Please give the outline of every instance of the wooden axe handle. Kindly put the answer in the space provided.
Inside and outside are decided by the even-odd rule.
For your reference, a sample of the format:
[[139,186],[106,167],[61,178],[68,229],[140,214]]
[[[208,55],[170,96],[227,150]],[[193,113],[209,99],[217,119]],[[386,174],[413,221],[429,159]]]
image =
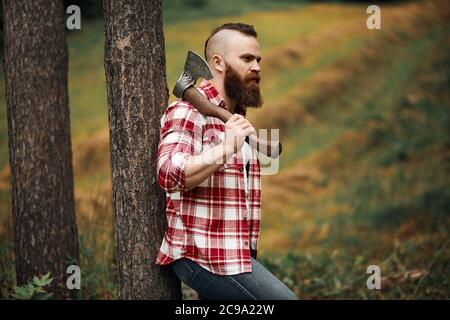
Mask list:
[[[232,117],[232,113],[225,109],[216,106],[198,91],[198,89],[192,86],[184,90],[182,98],[186,101],[193,105],[198,111],[204,115],[218,118],[225,123]],[[251,135],[246,138],[246,141],[252,146],[256,146],[257,150],[268,156],[272,158],[277,158],[281,154],[282,148],[281,143],[278,143],[277,150],[272,149],[272,146],[270,141],[263,139],[258,139],[256,135]]]

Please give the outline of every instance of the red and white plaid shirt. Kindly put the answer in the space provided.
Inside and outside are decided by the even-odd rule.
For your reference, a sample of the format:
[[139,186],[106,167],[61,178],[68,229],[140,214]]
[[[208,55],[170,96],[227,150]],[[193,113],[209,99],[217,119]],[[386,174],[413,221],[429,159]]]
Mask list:
[[[256,150],[252,149],[252,156],[247,167],[248,181],[248,194],[245,190],[244,181],[244,166],[241,150],[235,154],[205,181],[191,190],[185,189],[185,167],[187,159],[190,155],[196,155],[219,144],[223,138],[226,124],[218,118],[201,115],[192,105],[185,101],[178,100],[169,105],[161,119],[160,137],[157,170],[159,184],[166,192],[166,212],[168,227],[162,242],[156,261],[157,265],[167,265],[177,259],[184,257],[191,259],[212,273],[223,275],[230,275],[251,272],[251,255],[256,259],[259,238],[261,198],[260,164]],[[218,107],[225,107],[225,102],[210,82],[203,80],[197,89]],[[245,110],[239,108],[235,111],[245,116]]]

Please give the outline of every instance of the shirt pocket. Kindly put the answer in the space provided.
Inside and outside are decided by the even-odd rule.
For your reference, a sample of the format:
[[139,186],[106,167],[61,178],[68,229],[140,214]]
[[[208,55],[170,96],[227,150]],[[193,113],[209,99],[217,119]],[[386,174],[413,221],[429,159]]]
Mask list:
[[[206,150],[215,146],[223,142],[224,137],[225,133],[219,130],[215,129],[209,129],[204,133],[203,140],[203,149]],[[237,153],[235,153],[225,163],[221,163],[221,165],[216,172],[222,172],[220,173],[229,172],[233,172],[242,171],[239,166],[238,161]]]
[[222,141],[222,137],[221,132],[219,132],[215,130],[209,130],[205,132],[203,136],[203,140],[202,145],[203,143],[203,149],[206,149],[211,148],[221,143]]

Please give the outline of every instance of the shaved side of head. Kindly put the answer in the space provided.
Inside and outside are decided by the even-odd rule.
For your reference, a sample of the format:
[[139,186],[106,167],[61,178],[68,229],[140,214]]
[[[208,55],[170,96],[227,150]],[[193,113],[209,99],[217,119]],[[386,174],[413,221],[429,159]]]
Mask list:
[[211,58],[215,55],[219,55],[222,56],[226,55],[226,51],[229,45],[231,35],[229,34],[237,31],[225,30],[220,30],[220,31],[213,35],[209,40],[207,45],[205,49],[205,57],[208,62],[209,62]]
[[221,30],[211,37],[208,43],[206,50],[206,60],[209,61],[215,55],[226,56],[228,50],[233,44],[236,39],[242,34],[235,30],[223,29],[225,30]]
[[226,54],[226,51],[229,46],[233,44],[233,40],[240,34],[257,38],[257,34],[253,26],[241,23],[227,23],[213,30],[208,38],[205,43],[204,53],[205,59],[209,62],[212,57],[217,54],[223,56]]

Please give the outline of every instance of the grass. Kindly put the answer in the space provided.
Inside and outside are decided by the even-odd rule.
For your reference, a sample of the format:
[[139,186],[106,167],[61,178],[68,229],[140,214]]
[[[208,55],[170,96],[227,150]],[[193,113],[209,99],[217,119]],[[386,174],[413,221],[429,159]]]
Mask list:
[[[263,177],[262,226],[259,259],[303,299],[437,299],[448,299],[450,290],[448,261],[450,257],[449,238],[450,216],[448,175],[450,54],[449,24],[445,20],[445,7],[429,2],[400,3],[382,7],[382,31],[370,31],[365,28],[365,6],[356,4],[304,4],[297,6],[264,1],[260,11],[253,11],[254,3],[250,1],[238,9],[231,6],[190,11],[179,20],[176,12],[168,13],[165,19],[165,32],[168,82],[171,89],[181,70],[187,49],[202,52],[203,41],[213,27],[228,21],[245,21],[256,26],[263,52],[263,92],[266,105],[260,110],[250,110],[249,119],[258,128],[279,128],[284,149],[279,174]],[[94,22],[84,24],[82,31],[69,34],[69,89],[74,161],[76,210],[80,234],[82,270],[86,270],[80,299],[109,299],[117,297],[116,276],[113,246],[107,112],[103,57],[102,22]],[[6,289],[14,285],[12,230],[6,147],[6,115],[1,107],[0,118],[0,169],[0,280]],[[366,268],[373,264],[381,266],[382,290],[368,290]],[[0,86],[0,102],[4,104],[4,86]]]
[[[371,73],[373,81],[355,80],[361,87],[356,90],[342,93],[339,101],[348,102],[355,101],[355,106],[329,102],[324,108],[310,110],[316,122],[303,124],[297,129],[291,126],[292,148],[286,147],[290,159],[278,177],[267,177],[265,203],[272,202],[265,214],[269,217],[263,225],[265,237],[262,248],[280,247],[280,256],[274,260],[267,255],[267,264],[274,263],[279,266],[279,276],[284,276],[297,285],[298,292],[305,298],[402,298],[411,299],[448,298],[448,259],[450,251],[448,247],[448,175],[445,152],[448,141],[448,95],[442,94],[442,90],[448,82],[448,36],[448,27],[435,25],[420,37],[406,38],[395,47],[381,49],[391,61],[403,61],[391,65],[380,59],[377,71]],[[383,274],[390,274],[382,281],[386,284],[382,291],[372,292],[365,287],[366,274],[364,268],[369,264],[380,264]],[[300,181],[287,185],[283,182],[297,174]],[[300,272],[283,270],[293,262]],[[289,197],[286,193],[292,193],[291,205],[287,205]],[[316,100],[320,100],[321,92],[316,92]],[[304,150],[295,154],[295,148]],[[298,103],[297,109],[305,106]]]

